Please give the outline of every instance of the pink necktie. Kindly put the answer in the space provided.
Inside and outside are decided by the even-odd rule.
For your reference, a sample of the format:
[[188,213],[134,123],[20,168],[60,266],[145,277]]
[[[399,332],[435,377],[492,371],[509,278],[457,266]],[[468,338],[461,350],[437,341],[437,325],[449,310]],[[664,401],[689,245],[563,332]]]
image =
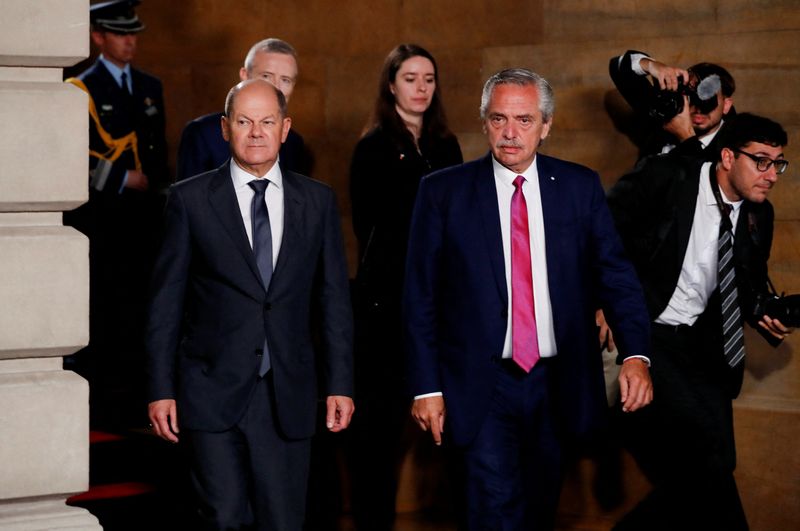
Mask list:
[[528,214],[527,206],[522,187],[525,180],[523,176],[517,176],[514,182],[515,189],[511,202],[511,271],[512,325],[512,358],[524,371],[529,372],[540,358],[537,334],[533,290]]

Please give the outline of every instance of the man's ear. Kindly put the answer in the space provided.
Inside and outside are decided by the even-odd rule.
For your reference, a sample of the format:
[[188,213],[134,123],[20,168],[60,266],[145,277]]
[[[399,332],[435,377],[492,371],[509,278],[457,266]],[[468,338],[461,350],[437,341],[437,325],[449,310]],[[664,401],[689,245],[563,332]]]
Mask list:
[[284,143],[288,135],[289,131],[291,127],[291,118],[289,117],[285,117],[284,119],[283,117],[282,130],[281,143]]
[[543,141],[549,135],[550,129],[552,125],[553,119],[551,115],[551,118],[547,121],[543,123],[541,138],[540,140]]
[[733,105],[733,98],[731,97],[723,97],[723,115],[727,115]]
[[733,165],[733,162],[735,158],[735,153],[729,148],[726,147],[721,149],[720,156],[720,163],[725,171],[730,171]]
[[92,30],[90,34],[92,42],[99,48],[103,48],[102,47],[105,41],[104,33],[100,31]]
[[230,142],[229,126],[229,122],[226,116],[224,114],[221,118],[221,125],[222,135],[226,142]]
[[241,67],[239,72],[240,80],[240,81],[244,81],[248,79],[248,73],[246,68],[245,67]]

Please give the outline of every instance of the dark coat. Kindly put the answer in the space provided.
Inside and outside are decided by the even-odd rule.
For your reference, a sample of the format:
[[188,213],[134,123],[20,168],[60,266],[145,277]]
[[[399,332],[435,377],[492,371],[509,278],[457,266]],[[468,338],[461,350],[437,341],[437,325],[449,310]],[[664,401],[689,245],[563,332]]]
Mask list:
[[[317,408],[317,373],[321,374],[323,394],[352,396],[352,321],[342,237],[335,196],[329,186],[283,169],[284,199],[284,235],[269,289],[265,290],[246,233],[232,183],[228,162],[219,168],[172,186],[167,206],[165,238],[154,270],[147,336],[149,371],[148,401],[176,398],[181,425],[193,430],[224,431],[239,421],[257,384],[261,351],[266,337],[269,347],[277,411],[281,430],[288,438],[308,438],[314,431]],[[323,321],[322,352],[315,356],[310,329],[313,308]]]
[[350,189],[352,208],[353,226],[359,246],[359,268],[356,276],[368,305],[390,306],[393,320],[399,317],[407,244],[412,212],[421,178],[434,171],[461,163],[463,159],[457,139],[453,137],[424,139],[420,141],[421,153],[408,141],[399,141],[379,127],[367,133],[356,145],[350,169]]
[[[414,211],[409,244],[404,308],[409,355],[409,379],[413,396],[442,390],[447,410],[447,423],[458,445],[469,442],[485,419],[496,377],[496,362],[502,353],[509,309],[498,204],[491,155],[435,173],[422,180]],[[614,330],[621,354],[648,354],[649,328],[643,296],[631,263],[627,260],[612,221],[597,173],[582,166],[539,154],[536,158],[545,229],[547,269],[559,368],[554,400],[560,409],[556,414],[568,434],[584,436],[602,425],[607,411],[601,358],[598,349],[594,317],[596,308],[603,307]]]
[[[609,192],[608,199],[612,214],[627,251],[636,269],[643,288],[651,320],[656,319],[666,307],[676,287],[691,233],[699,185],[700,170],[704,162],[693,157],[670,155],[649,158],[630,174],[623,176]],[[768,293],[767,266],[772,241],[774,213],[769,200],[759,204],[745,201],[739,215],[734,243],[734,255],[738,295],[742,316],[772,344],[776,344],[775,338],[763,331],[757,324],[759,317],[753,316],[756,295]],[[735,375],[734,389],[738,394],[744,363]],[[712,298],[708,305],[716,304],[716,308],[709,309],[716,317],[720,314],[718,297]],[[721,331],[721,324],[711,328]]]

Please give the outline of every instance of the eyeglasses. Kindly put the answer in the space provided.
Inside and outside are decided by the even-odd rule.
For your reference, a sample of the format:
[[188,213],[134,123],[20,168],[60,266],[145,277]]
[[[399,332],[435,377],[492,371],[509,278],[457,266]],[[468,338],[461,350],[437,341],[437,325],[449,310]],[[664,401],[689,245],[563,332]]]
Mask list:
[[745,155],[756,163],[756,166],[759,171],[764,172],[768,170],[771,165],[774,165],[776,174],[783,174],[789,165],[789,160],[781,159],[774,160],[767,157],[760,157],[738,149],[732,149],[736,152]]

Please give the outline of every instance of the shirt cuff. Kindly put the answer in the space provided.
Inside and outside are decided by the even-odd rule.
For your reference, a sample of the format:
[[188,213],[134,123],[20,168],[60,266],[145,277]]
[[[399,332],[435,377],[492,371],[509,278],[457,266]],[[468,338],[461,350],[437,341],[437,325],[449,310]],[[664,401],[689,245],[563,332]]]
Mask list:
[[649,368],[651,365],[650,359],[646,356],[642,355],[634,355],[632,356],[628,356],[623,359],[623,363],[631,359],[640,359],[646,363]]
[[631,67],[633,72],[640,76],[643,76],[647,74],[642,68],[640,64],[640,60],[644,58],[651,58],[644,54],[631,54]]
[[118,194],[122,194],[126,186],[128,178],[128,171],[126,171],[121,182],[121,185],[118,191]]
[[433,393],[428,393],[415,396],[413,400],[417,400],[425,398],[439,396],[443,396],[443,392],[431,392]]

